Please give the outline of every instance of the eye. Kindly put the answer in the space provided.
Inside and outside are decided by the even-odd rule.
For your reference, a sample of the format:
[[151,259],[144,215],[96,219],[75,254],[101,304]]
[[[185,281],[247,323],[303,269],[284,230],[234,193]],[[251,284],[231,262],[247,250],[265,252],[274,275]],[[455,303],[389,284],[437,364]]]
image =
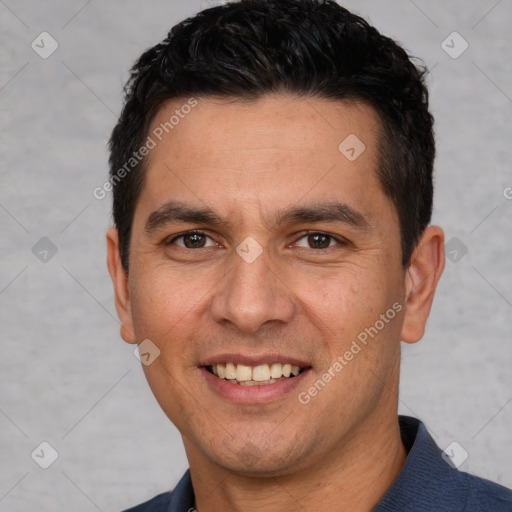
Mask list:
[[[332,247],[337,244],[340,245],[346,245],[349,243],[342,239],[337,238],[332,235],[327,234],[319,232],[310,232],[300,238],[296,245],[303,247],[315,249],[326,249]],[[305,240],[305,243],[301,244],[299,240]]]
[[[209,236],[202,232],[198,231],[191,231],[180,235],[175,237],[167,242],[167,245],[176,245],[188,249],[193,249],[209,247],[206,244],[208,240],[212,242],[211,246],[217,245]],[[181,244],[176,242],[181,239]]]

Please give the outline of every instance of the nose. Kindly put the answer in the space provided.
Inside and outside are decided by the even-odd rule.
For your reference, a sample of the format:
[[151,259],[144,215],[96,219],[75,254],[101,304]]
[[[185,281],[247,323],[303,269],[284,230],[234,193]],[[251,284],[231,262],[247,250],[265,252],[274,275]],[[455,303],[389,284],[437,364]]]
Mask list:
[[263,325],[275,322],[289,323],[292,319],[295,311],[292,291],[287,287],[284,276],[279,273],[278,265],[273,265],[267,250],[263,251],[254,261],[246,260],[237,253],[233,253],[229,262],[230,270],[220,284],[211,301],[211,314],[214,321],[220,323],[229,323],[235,325],[239,330],[249,334],[257,332]]

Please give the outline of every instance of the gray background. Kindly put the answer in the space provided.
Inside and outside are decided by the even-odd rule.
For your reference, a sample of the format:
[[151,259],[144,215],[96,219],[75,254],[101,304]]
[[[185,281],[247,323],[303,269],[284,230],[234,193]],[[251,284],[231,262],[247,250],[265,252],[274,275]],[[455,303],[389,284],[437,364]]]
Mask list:
[[[104,233],[110,222],[110,198],[96,200],[91,193],[107,176],[106,141],[120,111],[121,91],[130,66],[143,50],[159,41],[174,23],[213,2],[185,0],[126,1],[72,0],[0,0],[1,59],[0,218],[0,320],[1,329],[0,390],[0,511],[114,511],[135,504],[173,486],[187,466],[179,434],[156,405],[131,346],[120,340],[110,280],[106,270]],[[400,411],[423,419],[442,448],[456,440],[456,455],[470,454],[460,468],[512,487],[512,355],[510,331],[512,324],[511,202],[503,193],[511,186],[512,50],[510,27],[512,4],[510,0],[467,1],[384,0],[343,2],[424,60],[433,70],[429,79],[438,143],[434,221],[444,227],[451,252],[424,338],[418,345],[404,345]],[[39,467],[30,455],[42,441],[48,441],[60,456],[47,470]],[[60,46],[48,59],[42,59],[30,46],[43,30],[49,32]],[[453,37],[441,44],[455,30],[470,46],[457,58],[464,42]],[[38,242],[43,236],[50,239],[58,251],[54,255],[47,241]],[[48,449],[39,452],[39,463],[51,455]]]

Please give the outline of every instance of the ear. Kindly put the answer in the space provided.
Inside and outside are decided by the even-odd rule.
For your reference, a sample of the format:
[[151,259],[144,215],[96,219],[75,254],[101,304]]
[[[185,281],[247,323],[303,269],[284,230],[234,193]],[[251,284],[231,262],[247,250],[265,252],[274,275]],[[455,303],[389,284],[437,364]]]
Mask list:
[[107,244],[107,263],[109,272],[113,283],[115,294],[115,305],[121,324],[120,333],[122,338],[128,343],[136,343],[136,339],[133,326],[131,304],[128,282],[128,276],[121,262],[118,231],[114,228],[110,228],[107,232],[106,236]]
[[426,323],[431,307],[438,282],[445,265],[444,242],[444,234],[440,226],[427,226],[416,248],[413,252],[410,264],[406,272],[405,280],[406,290],[406,307],[401,336],[402,341],[409,343],[415,343],[423,337]]

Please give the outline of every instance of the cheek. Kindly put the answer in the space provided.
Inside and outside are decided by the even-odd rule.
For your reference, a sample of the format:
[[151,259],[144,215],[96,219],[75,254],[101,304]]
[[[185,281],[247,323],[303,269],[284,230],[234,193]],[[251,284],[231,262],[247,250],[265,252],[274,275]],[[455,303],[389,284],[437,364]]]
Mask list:
[[312,286],[305,289],[303,293],[310,293],[311,299],[311,304],[317,308],[318,313],[322,313],[337,324],[342,318],[345,322],[348,315],[355,320],[353,315],[368,311],[381,293],[384,287],[379,275],[366,268],[352,266],[341,269],[337,269],[316,289]]
[[132,292],[132,309],[135,331],[138,339],[150,338],[156,342],[162,339],[186,317],[186,313],[192,308],[187,293],[193,294],[193,290],[189,290],[185,287],[177,285],[173,278],[163,271],[157,271],[134,277],[134,286]]
[[[301,298],[305,313],[321,332],[325,333],[324,339],[329,341],[331,355],[342,353],[351,342],[364,330],[373,326],[380,319],[381,315],[386,313],[400,297],[396,283],[392,282],[391,273],[378,266],[370,268],[355,267],[334,272],[329,276],[317,281],[321,286],[314,286],[314,280],[305,280],[297,291],[297,297]],[[394,333],[396,329],[390,330],[391,322],[386,324],[385,334]]]
[[190,397],[195,394],[188,377],[195,369],[192,350],[192,346],[189,341],[193,333],[197,333],[198,326],[197,319],[198,297],[202,296],[198,289],[186,286],[183,282],[178,282],[163,269],[159,269],[152,273],[148,272],[134,280],[134,294],[131,298],[135,332],[138,340],[148,339],[158,347],[159,353],[154,361],[142,367],[149,385],[156,399],[167,415],[181,427],[186,428],[182,422],[184,417],[189,421],[190,411],[185,415],[184,408]]

